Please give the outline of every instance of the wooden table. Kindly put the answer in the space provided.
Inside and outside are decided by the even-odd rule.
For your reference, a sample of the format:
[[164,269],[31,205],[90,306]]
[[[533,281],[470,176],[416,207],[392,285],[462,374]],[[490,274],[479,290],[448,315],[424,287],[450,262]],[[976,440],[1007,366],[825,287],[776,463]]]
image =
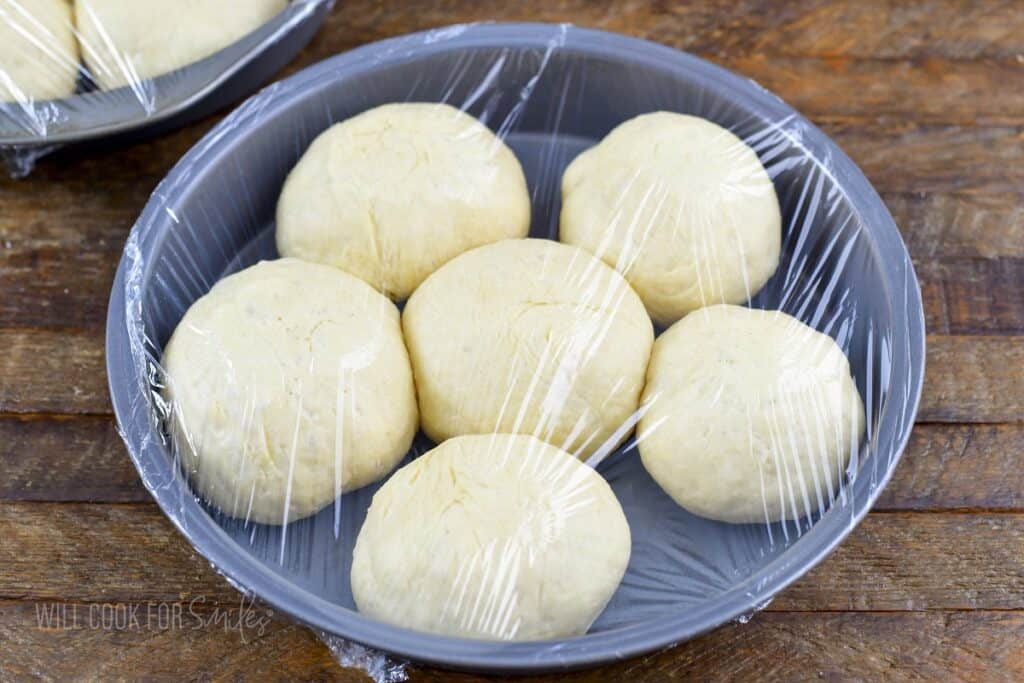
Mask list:
[[[288,72],[368,41],[438,25],[485,19],[564,21],[641,36],[698,54],[762,83],[814,120],[850,154],[880,191],[910,247],[923,290],[929,332],[926,385],[917,427],[895,477],[872,512],[837,552],[745,625],[731,625],[679,647],[574,677],[578,680],[897,678],[1024,679],[1024,99],[1024,2],[937,1],[922,3],[732,0],[711,3],[535,1],[505,4],[458,0],[406,3],[341,0],[329,23]],[[341,668],[310,631],[249,605],[239,630],[239,594],[190,549],[144,491],[114,427],[104,371],[103,327],[110,284],[128,231],[160,177],[216,122],[216,117],[149,143],[86,157],[51,157],[27,180],[0,182],[0,678],[276,679],[281,678],[361,680],[362,674]],[[447,678],[441,671],[414,670],[414,681]],[[159,610],[186,609],[177,622]]]

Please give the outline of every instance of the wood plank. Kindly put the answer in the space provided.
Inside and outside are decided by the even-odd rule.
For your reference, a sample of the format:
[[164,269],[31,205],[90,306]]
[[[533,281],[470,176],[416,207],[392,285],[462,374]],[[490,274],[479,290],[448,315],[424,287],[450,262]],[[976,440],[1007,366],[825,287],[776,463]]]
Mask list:
[[948,422],[1019,422],[1024,420],[1024,337],[990,337],[928,335],[927,343],[926,377],[917,421]]
[[[762,613],[746,624],[732,624],[697,639],[651,655],[592,671],[536,679],[546,681],[596,681],[619,680],[652,681],[789,681],[817,679],[835,681],[860,680],[948,680],[952,671],[963,680],[1018,680],[1024,673],[1024,655],[1017,644],[1024,633],[1024,616],[1016,613],[938,613],[890,614],[864,613],[828,614]],[[491,679],[470,675],[453,676],[437,671],[416,672],[410,679],[415,682],[454,681],[461,683],[480,682]]]
[[13,329],[0,329],[0,413],[32,413],[45,412],[81,414],[109,414],[111,409],[107,387],[102,334],[98,332],[71,330],[62,331]]
[[197,598],[212,606],[238,604],[239,593],[212,569],[207,561],[193,551],[184,538],[170,523],[156,505],[151,503],[116,505],[23,503],[0,503],[0,528],[5,529],[5,540],[0,549],[0,599],[75,600],[86,602],[187,601]]
[[[893,117],[938,123],[987,124],[1024,120],[1024,93],[1005,84],[1024,78],[1024,68],[1016,53],[986,55],[982,58],[926,53],[881,56],[834,51],[835,44],[793,50],[794,41],[784,25],[788,12],[742,7],[759,3],[726,3],[712,10],[698,3],[657,7],[649,3],[634,3],[614,10],[603,3],[554,3],[531,8],[511,4],[496,16],[493,7],[482,8],[481,20],[537,21],[541,19],[615,31],[646,39],[691,52],[758,82],[810,117]],[[349,25],[324,34],[328,47],[317,45],[316,56],[333,54],[373,40],[400,35],[399,28],[388,23],[397,14],[388,7],[388,16],[376,15],[378,23],[354,34]],[[430,8],[409,8],[417,14],[417,27],[427,29],[446,24],[443,20],[433,24],[426,23]],[[332,16],[332,22],[361,9],[356,2]],[[773,29],[786,34],[786,43],[770,34]],[[312,55],[289,70],[294,71],[312,61]],[[356,22],[368,20],[366,12]]]
[[9,246],[7,256],[0,256],[0,291],[5,292],[0,302],[0,326],[43,328],[102,328],[105,323],[107,305],[121,251],[103,252],[76,246],[53,248],[25,249]]
[[148,191],[138,191],[147,185],[140,181],[133,192],[116,186],[110,194],[73,182],[37,182],[34,178],[7,186],[0,181],[0,204],[6,208],[0,215],[0,291],[5,292],[0,304],[0,326],[70,327],[102,324],[113,276],[128,232],[148,196]]
[[[1016,612],[799,613],[767,612],[756,615],[748,624],[730,624],[704,636],[669,649],[597,669],[513,679],[541,683],[621,680],[642,681],[691,680],[803,680],[813,671],[824,680],[944,680],[954,670],[962,680],[1014,680],[1024,676],[1024,654],[1018,644],[1024,637],[1024,615]],[[111,629],[89,627],[89,605],[77,605],[81,627],[64,630],[38,628],[37,604],[0,602],[0,639],[9,644],[0,655],[0,675],[5,678],[76,679],[119,679],[133,672],[146,672],[146,680],[316,680],[367,681],[362,671],[340,668],[329,650],[305,628],[274,619],[264,625],[262,636],[255,627],[241,633],[207,621],[209,612],[185,613],[180,626],[163,628],[156,618],[146,619],[147,603],[120,603],[107,608],[125,613],[134,609],[144,627],[121,630]],[[408,670],[410,682],[452,681],[466,683],[496,680],[471,674],[458,674],[425,667],[412,667]],[[237,610],[232,610],[226,618],[237,618]]]
[[1024,517],[1014,514],[937,514],[886,513],[871,515],[820,565],[777,597],[768,610],[845,610],[1014,609],[1024,609]]
[[[101,331],[105,326],[109,294],[120,253],[79,257],[76,250],[34,251],[18,259],[20,263],[0,268],[0,285],[7,294],[0,299],[0,326],[58,330],[70,328]],[[933,333],[954,334],[1024,334],[1024,258],[942,258],[913,258],[922,293],[928,330]]]
[[[184,151],[179,144],[120,151],[112,160],[115,192],[95,193],[92,186],[49,167],[18,184],[0,182],[0,203],[6,207],[0,222],[0,288],[7,295],[0,300],[0,326],[65,327],[102,327],[111,282],[125,236],[143,206],[149,188],[170,163],[157,161],[137,187],[147,187],[147,192],[115,190],[129,181],[117,168],[142,173],[143,158],[125,163],[137,156],[149,159]],[[872,126],[837,124],[833,131],[887,198],[897,197],[894,209],[898,221],[908,226],[913,254],[931,257],[938,251],[953,256],[1020,256],[1024,243],[1024,195],[1014,194],[1024,186],[1024,133],[1007,127],[971,131],[954,127],[910,128],[899,125]],[[60,167],[81,167],[82,173],[109,175],[95,160],[86,158]],[[977,333],[1001,330],[954,325],[948,331]],[[935,193],[912,201],[898,198],[923,190]],[[1004,157],[1004,164],[988,162],[992,149]],[[990,291],[1005,291],[1001,284]],[[1015,326],[1003,332],[1017,332]]]
[[[130,226],[130,221],[124,221],[134,209],[144,205],[155,185],[166,171],[167,160],[158,164],[148,173],[127,162],[130,153],[141,155],[148,150],[151,163],[157,153],[153,144],[140,143],[137,148],[115,149],[101,161],[87,156],[62,158],[60,164],[43,162],[27,177],[13,180],[5,173],[0,173],[0,201],[7,209],[0,214],[0,248],[11,249],[15,241],[32,240],[39,245],[69,245],[74,242],[85,248],[102,251],[119,246],[113,240]],[[105,173],[110,165],[110,189],[98,190],[94,181],[91,187],[79,177],[82,172]],[[131,172],[139,173],[133,186]]]
[[121,502],[141,502],[152,500],[144,488],[118,433],[113,419],[106,416],[91,416],[85,417],[28,415],[0,417],[0,462],[4,462],[4,475],[0,480],[0,499],[9,500]]
[[915,259],[915,267],[922,293],[927,329],[931,334],[1024,334],[1024,259],[960,259],[939,261]]
[[[145,502],[150,501],[110,417],[32,416],[0,416],[0,459],[4,464],[4,476],[0,481],[0,500],[54,502]],[[873,509],[883,511],[971,509],[975,511],[1024,511],[1024,471],[1012,455],[1024,452],[1024,424],[982,425],[917,424],[898,469]]]
[[1008,193],[999,194],[941,193],[884,193],[883,198],[901,231],[911,254],[918,261],[946,258],[1024,258],[1024,194]]
[[[0,203],[8,209],[0,214],[0,277],[6,277],[5,268],[14,268],[14,262],[43,265],[45,261],[59,259],[65,268],[51,268],[51,275],[59,280],[66,270],[73,270],[75,256],[99,251],[104,261],[102,272],[112,273],[132,223],[144,205],[149,192],[109,207],[109,195],[80,188],[72,192],[66,184],[44,182],[35,184],[31,177],[12,186],[10,191],[0,182]],[[1024,258],[1024,194],[1010,193],[983,195],[967,193],[907,193],[887,192],[883,197],[915,258]],[[87,278],[79,276],[77,286],[89,288],[90,296],[79,297],[80,304],[90,301],[94,292],[98,295],[104,309],[110,281],[94,286]],[[31,288],[34,278],[21,277],[19,285]],[[122,194],[119,188],[112,196]]]
[[1024,453],[1024,423],[1000,425],[954,425],[918,424],[913,431],[905,453],[890,482],[872,509],[878,511],[911,510],[945,510],[957,508],[979,510],[1021,510],[1024,506],[1024,467],[1020,466],[1019,455]]
[[[769,609],[800,610],[1024,609],[1024,514],[946,514],[886,513],[869,515],[841,547],[818,568],[778,597]],[[0,548],[0,599],[73,600],[85,602],[189,600],[201,596],[209,605],[238,603],[237,592],[199,557],[153,504],[100,505],[5,502],[0,503],[0,528],[5,529],[5,542]]]
[[[127,235],[156,185],[184,153],[212,126],[216,119],[210,118],[170,135],[128,147],[111,148],[103,154],[59,154],[42,161],[28,178],[15,181],[0,173],[0,266],[0,326],[77,327],[102,325],[113,276]],[[97,190],[97,179],[102,179],[101,189]]]
[[[6,294],[0,301],[0,326],[42,329],[102,329],[105,325],[109,295],[120,254],[78,256],[76,250],[34,251],[22,257],[16,265],[9,262],[0,272],[0,286]],[[1024,258],[945,258],[936,260],[926,256],[913,258],[922,290],[928,328],[931,332],[950,334],[1024,334]]]
[[[170,163],[158,159],[185,151],[180,139],[177,143],[154,143],[116,152],[112,160],[112,193],[97,193],[81,178],[96,173],[109,176],[96,159],[85,158],[42,171],[20,183],[0,182],[0,202],[8,208],[0,218],[0,287],[7,295],[0,300],[0,326],[63,327],[100,327],[103,323],[110,286],[125,236],[145,201],[149,185],[145,182],[130,183],[141,173],[152,185]],[[849,141],[849,151],[884,192],[909,237],[910,248],[919,261],[940,254],[959,256],[1021,256],[1024,245],[1024,195],[1017,194],[1024,185],[1024,134],[1011,126],[973,131],[952,127],[911,127],[890,123],[879,126],[837,124],[834,132]],[[952,310],[977,315],[944,323],[946,286],[943,275],[950,267],[921,268],[931,329],[955,333],[1019,333],[1022,323],[980,314],[977,293],[1001,294],[1014,310],[1021,305],[1021,263],[1007,260],[1001,268],[989,269],[1002,281],[980,282],[977,272],[966,279],[978,285],[967,303],[953,302]],[[999,150],[1009,161],[1007,166],[987,162],[991,149]],[[171,137],[193,141],[198,131]],[[931,195],[914,194],[922,188],[931,188]],[[906,163],[918,164],[921,168],[907,169]]]
[[[775,93],[804,115],[813,120],[831,121],[853,119],[888,123],[910,121],[920,124],[1003,125],[1024,123],[1024,65],[1016,57],[998,61],[960,61],[938,58],[915,60],[891,60],[835,58],[782,57],[763,53],[747,56],[724,56],[713,61],[756,82]],[[1023,87],[1007,87],[1016,81]]]
[[957,59],[997,58],[1015,58],[1024,51],[1024,19],[1015,0],[979,3],[969,0],[955,0],[921,3],[891,3],[884,0],[851,3],[838,1],[819,3],[777,32],[762,36],[756,47],[763,50],[776,49],[791,54],[816,54],[821,56],[882,58],[891,59],[942,56]]
[[1019,193],[1024,185],[1024,128],[1011,126],[977,128],[953,126],[918,126],[910,123],[871,127],[842,121],[831,122],[818,119],[822,129],[857,163],[878,191],[885,193],[897,192],[948,193]]
[[366,681],[365,676],[356,671],[340,669],[330,653],[308,628],[277,618],[269,618],[261,606],[228,606],[212,609],[183,602],[166,603],[66,604],[66,621],[52,620],[51,624],[61,623],[68,628],[39,626],[51,604],[0,601],[0,640],[6,644],[0,653],[0,680],[129,680],[166,681],[197,680],[293,680],[299,675],[305,680]]
[[[103,357],[103,342],[97,333],[77,331],[60,332],[0,329],[0,413],[108,414],[110,410]],[[961,336],[929,335],[928,343],[927,375],[918,421],[979,423],[992,422],[1016,422],[1024,420],[1024,336]]]
[[950,0],[915,4],[868,0],[850,4],[841,0],[781,3],[764,0],[720,0],[698,3],[667,3],[654,0],[633,0],[629,2],[576,0],[531,0],[516,3],[484,4],[467,0],[453,0],[440,4],[423,0],[399,3],[376,0],[352,0],[339,4],[311,53],[303,56],[303,62],[385,37],[461,22],[486,21],[524,21],[571,22],[583,26],[629,33],[708,56],[758,53],[805,56],[898,59],[933,57],[956,59],[1012,59],[1024,52],[1024,21],[1015,2],[972,2],[968,0]]
[[[1024,195],[999,195],[977,198],[964,195],[931,195],[914,201],[898,194],[889,196],[897,221],[901,222],[921,283],[929,331],[951,334],[1019,334],[1024,332]],[[0,278],[0,327],[64,328],[103,328],[109,295],[127,227],[112,229],[106,224],[87,223],[81,235],[55,226],[32,233],[36,225],[28,222],[24,232],[9,225],[0,236]]]

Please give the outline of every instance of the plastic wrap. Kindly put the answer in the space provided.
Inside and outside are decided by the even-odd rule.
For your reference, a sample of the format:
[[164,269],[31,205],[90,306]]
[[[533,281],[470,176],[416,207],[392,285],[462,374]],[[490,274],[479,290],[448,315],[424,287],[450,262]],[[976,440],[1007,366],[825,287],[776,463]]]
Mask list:
[[307,42],[332,5],[334,0],[250,0],[244,3],[125,0],[0,0],[0,155],[12,177],[27,175],[39,157],[65,145],[166,130],[204,115],[253,90],[292,57]]
[[[403,659],[490,671],[531,671],[589,665],[659,649],[733,620],[745,621],[834,548],[865,514],[894,470],[913,423],[923,375],[924,328],[919,289],[904,245],[884,205],[852,162],[816,128],[758,85],[690,56],[638,40],[563,25],[477,25],[452,27],[371,45],[316,65],[255,95],[208,134],[159,186],[130,236],[112,293],[107,355],[112,395],[123,435],[148,489],[191,542],[234,582],[318,630],[342,661],[397,681]],[[525,174],[530,238],[474,246],[463,240],[398,307],[360,283],[342,304],[314,279],[274,285],[269,277],[242,293],[229,275],[280,256],[279,198],[289,175],[321,132],[379,106],[394,103],[445,103],[430,110],[456,119],[466,113],[485,125],[445,144],[495,138],[482,171],[465,160],[440,166],[448,150],[385,143],[390,123],[371,135],[337,136],[337,145],[370,144],[369,161],[294,176],[317,188],[289,208],[332,226],[312,257],[343,264],[330,236],[344,234],[360,268],[435,255],[457,222],[437,206],[518,189],[493,167],[505,144]],[[409,374],[415,374],[420,430],[394,467],[387,452],[405,442]],[[698,116],[732,132],[651,127],[653,111]],[[670,273],[660,286],[631,276],[650,235],[660,235],[649,261]],[[172,332],[195,342],[170,381],[165,368]],[[630,119],[643,129],[565,169]],[[596,245],[558,246],[570,223],[600,233]],[[274,452],[286,466],[246,473],[254,455]],[[378,454],[369,476],[355,474],[368,448]],[[411,361],[404,367],[391,343],[403,334]],[[706,307],[723,301],[779,314]],[[285,319],[290,346],[281,346],[274,318]],[[388,240],[408,225],[409,248]],[[494,434],[533,434],[540,446]],[[449,168],[422,183],[422,168]],[[233,464],[203,464],[216,452]]]

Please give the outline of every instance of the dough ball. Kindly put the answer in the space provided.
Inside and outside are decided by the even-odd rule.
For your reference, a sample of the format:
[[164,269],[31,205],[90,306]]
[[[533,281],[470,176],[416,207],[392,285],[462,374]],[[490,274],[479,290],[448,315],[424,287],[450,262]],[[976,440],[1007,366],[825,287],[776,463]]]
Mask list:
[[653,320],[667,326],[693,309],[717,303],[744,303],[764,285],[778,266],[781,237],[781,214],[773,184],[754,151],[729,131],[703,118],[663,112],[641,115],[618,126],[599,144],[578,156],[566,170],[562,183],[563,208],[560,219],[560,240],[590,251],[621,272],[639,294]]
[[332,265],[354,274],[395,300],[405,300],[428,275],[455,256],[480,245],[527,234],[530,221],[530,203],[524,175],[516,156],[482,122],[447,105],[428,103],[383,105],[337,124],[316,138],[287,178],[277,209],[277,244],[280,254]]
[[69,96],[75,92],[79,63],[77,42],[74,35],[71,8],[66,0],[0,0],[0,102],[21,102],[56,99]]
[[586,456],[611,439],[617,445],[631,429],[613,435],[637,410],[653,338],[652,324],[636,294],[618,274],[584,251],[548,240],[507,240],[473,250],[455,258],[428,278],[410,299],[403,313],[403,326],[413,365],[425,433],[437,442],[462,434],[499,433],[531,434],[574,454]]
[[448,441],[399,470],[377,491],[355,545],[351,575],[353,596],[360,611],[376,619],[414,629],[452,636],[500,640],[530,640],[568,637],[585,633],[613,595],[628,565],[631,545],[630,531],[621,507],[607,483],[595,471],[558,449],[527,435],[465,435]]
[[75,13],[84,59],[94,79],[103,89],[113,89],[165,74],[198,61],[236,42],[268,21],[287,6],[287,0],[246,0],[242,3],[223,0],[75,0]]
[[781,311],[764,311],[719,304],[693,312],[664,332],[654,345],[643,402],[651,405],[638,426],[639,451],[646,470],[679,505],[698,515],[735,524],[797,519],[826,508],[839,486],[851,452],[857,449],[865,426],[864,408],[844,353],[834,341]]
[[308,516],[333,501],[339,494],[377,480],[391,470],[407,452],[417,428],[417,411],[408,357],[402,340],[398,310],[390,301],[359,280],[330,267],[285,259],[261,263],[221,280],[187,311],[164,352],[163,363],[168,378],[165,396],[173,407],[173,426],[184,465],[200,495],[231,516],[277,524]]

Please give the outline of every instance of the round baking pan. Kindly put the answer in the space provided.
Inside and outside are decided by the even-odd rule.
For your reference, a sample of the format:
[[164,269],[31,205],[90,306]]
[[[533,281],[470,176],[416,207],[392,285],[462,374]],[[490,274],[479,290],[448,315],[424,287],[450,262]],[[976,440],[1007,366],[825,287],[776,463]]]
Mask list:
[[[748,80],[692,56],[645,41],[574,27],[531,24],[456,26],[372,44],[317,64],[251,98],[200,141],[163,180],[131,233],[112,291],[107,327],[107,364],[113,403],[127,446],[147,488],[193,546],[236,585],[314,628],[407,659],[455,668],[496,672],[527,672],[587,666],[653,651],[754,613],[833,550],[865,515],[895,468],[913,423],[921,391],[924,359],[924,321],[919,289],[906,249],[888,211],[860,171],[825,135],[772,94]],[[749,305],[784,310],[834,337],[846,352],[868,412],[868,433],[834,503],[795,522],[732,526],[692,516],[674,504],[645,473],[630,443],[597,466],[621,500],[634,536],[631,562],[621,586],[587,635],[558,641],[509,643],[442,637],[377,622],[355,612],[348,581],[352,545],[377,485],[347,494],[321,513],[283,529],[230,520],[192,495],[163,429],[157,389],[162,348],[187,307],[227,273],[274,256],[273,211],[283,180],[313,138],[333,123],[385,102],[443,101],[468,111],[499,132],[520,158],[531,189],[534,236],[557,238],[560,175],[569,161],[619,123],[644,111],[669,110],[702,115],[734,131],[756,150],[774,180],[783,213],[783,254],[778,272]],[[430,446],[419,436],[410,458]]]
[[35,103],[28,111],[19,103],[0,103],[0,149],[9,155],[57,146],[78,144],[101,139],[105,142],[137,139],[189,123],[224,107],[256,89],[290,61],[309,41],[329,13],[334,0],[293,0],[283,11],[256,30],[212,55],[180,69],[134,85],[111,90],[98,90],[85,78],[80,79],[79,92],[67,98]]

